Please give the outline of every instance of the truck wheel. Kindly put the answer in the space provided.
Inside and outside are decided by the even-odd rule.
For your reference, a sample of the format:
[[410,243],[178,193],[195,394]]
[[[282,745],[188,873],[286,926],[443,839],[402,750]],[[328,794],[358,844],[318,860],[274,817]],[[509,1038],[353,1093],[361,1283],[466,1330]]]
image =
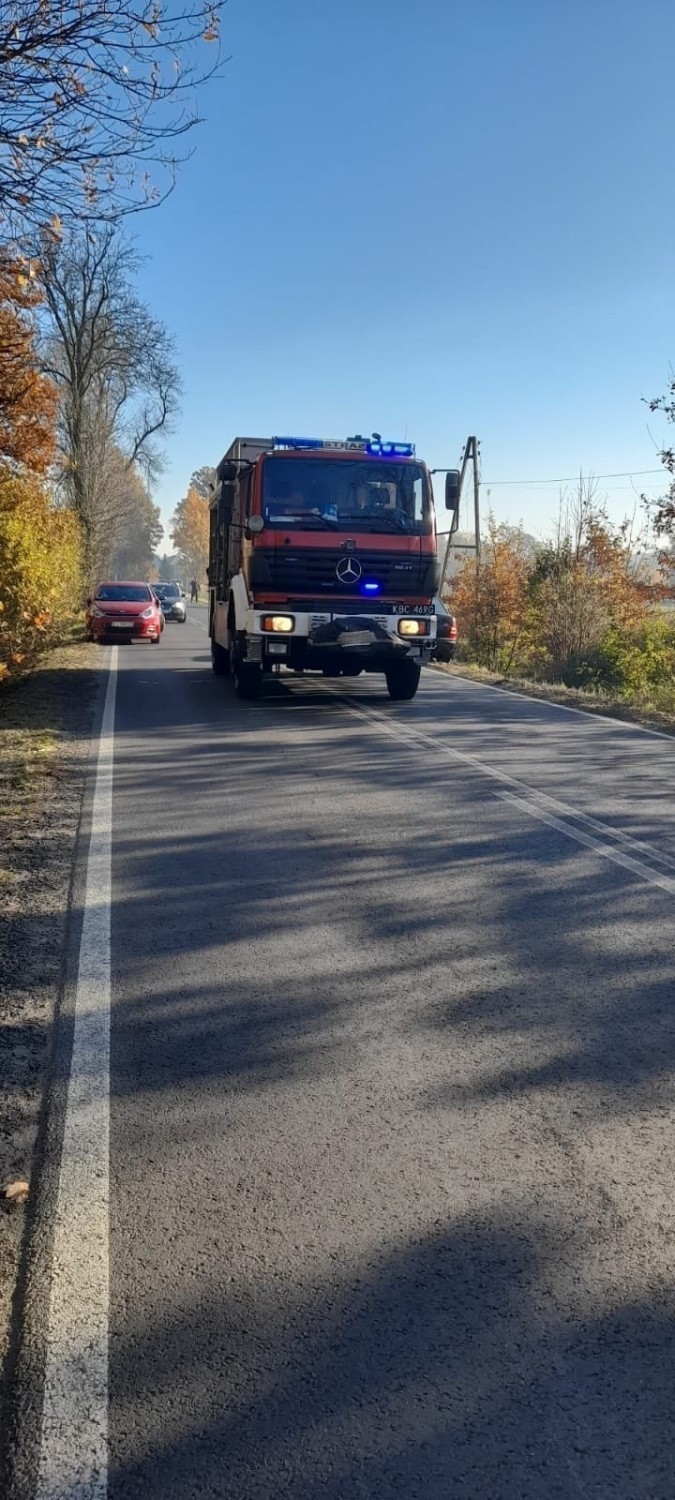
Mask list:
[[262,670],[260,664],[253,662],[239,662],[234,673],[235,692],[240,699],[249,701],[257,699],[260,695],[262,687]]
[[229,663],[236,694],[240,699],[250,701],[259,697],[262,686],[262,668],[260,663],[242,660],[239,647],[235,637],[231,636]]
[[415,696],[419,683],[421,672],[420,664],[412,660],[405,660],[400,662],[392,663],[386,670],[386,677],[388,693],[391,700],[396,701],[410,700]]
[[214,674],[218,676],[225,676],[229,675],[230,669],[230,665],[228,652],[211,637],[211,648],[212,666]]

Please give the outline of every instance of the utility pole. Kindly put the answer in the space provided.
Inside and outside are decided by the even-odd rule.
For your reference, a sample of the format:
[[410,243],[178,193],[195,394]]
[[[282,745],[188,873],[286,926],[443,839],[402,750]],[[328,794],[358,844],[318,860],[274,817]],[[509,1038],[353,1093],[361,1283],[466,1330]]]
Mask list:
[[479,460],[479,450],[477,440],[475,436],[467,440],[472,446],[473,472],[474,518],[476,560],[480,561],[481,548],[480,527],[480,508],[479,489],[480,483]]
[[[477,562],[480,561],[481,548],[480,527],[480,480],[479,457],[480,446],[476,436],[469,436],[464,448],[460,469],[460,502],[454,515],[451,529],[448,534],[440,582],[441,595],[445,584],[451,549],[455,546],[458,550],[474,550]],[[470,463],[472,467],[474,518],[474,542],[453,544],[453,536],[458,527],[460,506],[466,472]],[[438,469],[434,472],[446,472]]]

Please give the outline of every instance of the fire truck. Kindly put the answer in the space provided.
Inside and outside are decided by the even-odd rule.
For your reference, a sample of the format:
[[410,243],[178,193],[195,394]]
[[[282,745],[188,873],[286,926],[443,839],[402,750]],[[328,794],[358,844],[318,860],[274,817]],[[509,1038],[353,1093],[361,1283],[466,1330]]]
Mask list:
[[[411,443],[385,442],[377,433],[370,438],[358,436],[341,441],[288,437],[235,439],[218,466],[210,502],[209,591],[209,632],[214,673],[231,676],[238,697],[257,698],[265,677],[283,667],[296,673],[319,672],[328,677],[355,677],[363,672],[383,673],[391,700],[412,699],[417,691],[421,668],[432,653],[437,628],[433,602],[438,586],[437,541],[431,478]],[[446,472],[446,507],[456,511],[459,499],[459,472]]]

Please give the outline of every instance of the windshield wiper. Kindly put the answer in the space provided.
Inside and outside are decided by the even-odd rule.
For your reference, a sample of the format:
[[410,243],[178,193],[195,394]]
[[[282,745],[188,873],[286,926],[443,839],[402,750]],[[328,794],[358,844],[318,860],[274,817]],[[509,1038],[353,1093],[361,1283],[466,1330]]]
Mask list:
[[266,523],[276,528],[285,524],[293,524],[300,521],[303,525],[314,523],[327,529],[337,529],[338,524],[336,520],[314,512],[297,512],[275,517]]
[[400,530],[407,534],[412,534],[407,523],[400,517],[378,513],[373,514],[361,513],[357,519],[366,521],[375,521],[383,524],[391,529]]

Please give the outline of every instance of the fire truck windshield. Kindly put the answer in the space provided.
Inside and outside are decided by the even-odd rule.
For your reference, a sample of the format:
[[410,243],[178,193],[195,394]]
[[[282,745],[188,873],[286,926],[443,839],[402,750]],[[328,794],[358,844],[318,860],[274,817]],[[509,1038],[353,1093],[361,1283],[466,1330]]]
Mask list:
[[375,459],[335,460],[304,458],[277,458],[270,456],[265,459],[263,478],[263,516],[268,525],[291,526],[297,529],[338,529],[380,531],[399,531],[413,536],[432,532],[433,520],[429,483],[421,466],[415,463],[379,461]]

